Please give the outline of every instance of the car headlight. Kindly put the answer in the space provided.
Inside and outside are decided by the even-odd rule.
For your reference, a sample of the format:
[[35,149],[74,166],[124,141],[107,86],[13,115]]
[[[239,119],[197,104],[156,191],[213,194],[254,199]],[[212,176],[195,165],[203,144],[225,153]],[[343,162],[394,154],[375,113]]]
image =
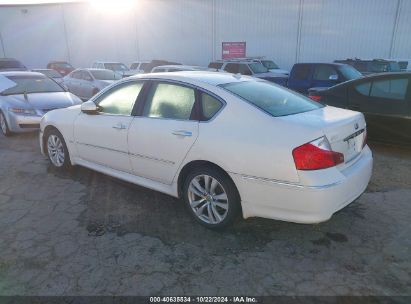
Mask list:
[[37,115],[36,111],[33,109],[14,108],[9,108],[9,111],[17,114],[32,115]]

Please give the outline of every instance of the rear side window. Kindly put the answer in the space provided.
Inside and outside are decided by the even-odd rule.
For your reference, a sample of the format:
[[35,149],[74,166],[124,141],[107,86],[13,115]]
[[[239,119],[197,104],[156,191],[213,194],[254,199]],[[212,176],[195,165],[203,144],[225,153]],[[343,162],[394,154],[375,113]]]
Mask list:
[[222,67],[223,63],[215,62],[211,62],[208,66],[208,68],[216,69],[220,69]]
[[152,87],[148,97],[144,108],[143,115],[147,117],[162,118],[185,120],[189,120],[191,116],[192,111],[195,101],[195,91],[191,88],[173,84],[159,83]]
[[327,65],[320,65],[315,68],[313,79],[322,81],[329,80],[332,75],[338,75],[337,72],[334,67]]
[[293,69],[292,74],[294,79],[297,80],[304,80],[308,79],[310,73],[311,67],[310,65],[296,65]]
[[223,104],[217,99],[205,93],[202,93],[201,96],[202,112],[204,120],[208,120],[210,119],[222,108]]
[[370,96],[382,98],[401,100],[404,100],[407,92],[408,84],[408,79],[391,79],[387,80],[374,81],[372,85]]
[[269,114],[273,116],[284,116],[315,110],[323,107],[324,106],[307,98],[268,82],[262,81],[246,81],[242,82],[237,82],[220,85],[225,89],[246,100]]

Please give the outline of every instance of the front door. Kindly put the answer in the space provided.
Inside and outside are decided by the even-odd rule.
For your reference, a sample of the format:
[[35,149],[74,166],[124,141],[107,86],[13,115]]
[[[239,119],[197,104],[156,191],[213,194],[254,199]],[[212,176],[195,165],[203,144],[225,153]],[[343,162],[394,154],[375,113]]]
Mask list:
[[197,120],[192,120],[196,98],[195,90],[192,88],[173,83],[159,82],[154,82],[148,92],[145,104],[140,117],[135,117],[130,127],[129,134],[129,150],[131,163],[135,174],[147,178],[167,184],[171,184],[176,173],[179,167],[198,136],[198,130],[199,124]]
[[74,129],[74,133],[75,143],[79,157],[84,160],[128,173],[132,172],[128,151],[127,135],[133,118],[131,114],[135,103],[143,85],[142,82],[129,81],[112,88],[99,97],[95,102],[99,109],[99,114],[89,114],[81,113],[75,122]]

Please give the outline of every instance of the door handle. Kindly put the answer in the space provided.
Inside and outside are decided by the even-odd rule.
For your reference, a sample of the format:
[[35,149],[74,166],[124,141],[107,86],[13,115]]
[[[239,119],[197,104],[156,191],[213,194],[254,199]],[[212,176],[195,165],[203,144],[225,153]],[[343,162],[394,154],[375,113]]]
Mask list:
[[122,130],[122,129],[126,129],[126,126],[124,124],[120,123],[113,125],[112,128]]
[[191,137],[192,136],[192,132],[184,130],[176,130],[171,133],[174,135],[187,137]]

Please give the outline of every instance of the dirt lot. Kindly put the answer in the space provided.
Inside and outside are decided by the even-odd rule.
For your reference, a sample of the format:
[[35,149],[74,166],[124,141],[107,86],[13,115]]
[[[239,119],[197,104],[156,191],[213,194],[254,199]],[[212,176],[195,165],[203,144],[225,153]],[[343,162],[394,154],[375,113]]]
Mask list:
[[37,134],[25,134],[10,138],[0,137],[0,295],[264,295],[411,295],[411,151],[382,145],[371,145],[375,156],[374,174],[367,190],[359,199],[338,213],[328,222],[316,225],[302,225],[263,219],[240,220],[231,228],[223,232],[210,231],[193,222],[179,201],[166,195],[136,186],[78,167],[67,173],[56,173],[39,153]]

